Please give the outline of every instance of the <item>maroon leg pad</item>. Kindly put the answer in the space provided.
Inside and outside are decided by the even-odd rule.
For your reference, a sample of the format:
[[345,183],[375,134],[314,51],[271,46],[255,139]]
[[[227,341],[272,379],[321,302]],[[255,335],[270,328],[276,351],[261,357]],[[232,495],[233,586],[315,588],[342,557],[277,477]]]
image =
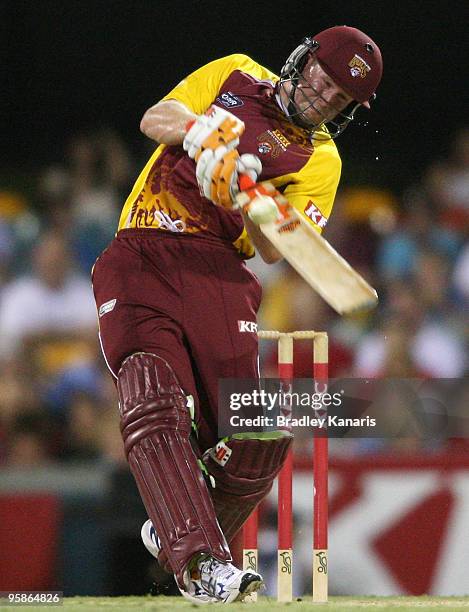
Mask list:
[[180,586],[184,589],[184,572],[191,558],[198,553],[207,553],[222,561],[230,561],[231,557],[228,546],[216,518],[213,503],[190,443],[191,417],[186,406],[186,398],[171,367],[165,360],[149,353],[136,353],[124,361],[118,375],[118,389],[121,417],[121,430],[128,462],[148,514],[161,540],[168,563]]
[[[218,445],[205,454],[204,460],[211,475],[215,478],[216,486],[212,491],[212,495],[218,520],[227,540],[231,541],[255,508],[269,492],[275,479],[283,464],[293,439],[291,435],[272,440],[252,439],[232,439],[219,444],[226,445],[231,450],[231,454],[224,466],[216,461]],[[222,451],[221,455],[226,456]]]

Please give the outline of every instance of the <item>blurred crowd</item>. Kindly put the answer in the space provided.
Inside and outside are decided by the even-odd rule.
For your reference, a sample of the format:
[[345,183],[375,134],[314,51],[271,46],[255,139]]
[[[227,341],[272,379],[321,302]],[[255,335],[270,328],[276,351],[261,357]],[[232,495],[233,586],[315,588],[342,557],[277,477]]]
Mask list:
[[[71,138],[62,162],[39,170],[33,191],[23,189],[21,184],[0,191],[0,465],[25,468],[59,462],[85,461],[123,463],[118,421],[116,393],[100,351],[90,273],[93,262],[114,236],[122,205],[144,158],[135,160],[120,137],[110,129]],[[268,267],[256,258],[248,264],[258,274],[265,290],[259,326],[284,331],[299,329],[328,330],[330,342],[330,376],[462,378],[467,372],[469,277],[469,128],[464,128],[448,142],[448,153],[417,174],[415,184],[399,195],[374,185],[343,185],[339,191],[331,221],[324,234],[334,247],[378,289],[381,305],[374,312],[339,318],[286,263]],[[311,349],[299,343],[295,358],[296,376],[311,376]],[[260,348],[265,375],[274,375],[276,364],[275,346],[265,343]],[[467,402],[459,401],[461,413],[467,411]],[[461,437],[469,437],[469,425]]]
[[96,309],[92,292],[90,274],[95,259],[111,240],[116,230],[119,212],[137,168],[122,140],[110,129],[90,134],[80,134],[68,143],[63,163],[38,170],[33,194],[26,197],[20,188],[0,191],[0,465],[21,468],[44,466],[52,462],[101,461],[121,464],[124,460],[119,433],[116,392],[100,351]]

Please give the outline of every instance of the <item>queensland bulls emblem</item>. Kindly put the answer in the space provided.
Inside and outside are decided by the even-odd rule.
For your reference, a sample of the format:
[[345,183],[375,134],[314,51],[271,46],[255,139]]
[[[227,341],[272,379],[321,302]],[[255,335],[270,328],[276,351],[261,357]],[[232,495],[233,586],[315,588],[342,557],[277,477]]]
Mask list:
[[257,137],[258,145],[258,152],[261,154],[271,154],[272,158],[277,158],[282,153],[286,151],[291,142],[280,130],[276,129],[277,130],[268,130]]
[[356,77],[360,76],[360,78],[365,78],[367,74],[372,68],[357,54],[355,54],[348,64],[352,77]]

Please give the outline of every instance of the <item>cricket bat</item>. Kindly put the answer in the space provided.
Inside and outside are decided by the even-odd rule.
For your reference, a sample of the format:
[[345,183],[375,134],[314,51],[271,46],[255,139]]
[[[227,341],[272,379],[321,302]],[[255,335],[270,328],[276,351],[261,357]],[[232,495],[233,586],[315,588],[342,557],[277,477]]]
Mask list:
[[[377,305],[378,299],[377,292],[367,282],[309,223],[282,195],[275,195],[275,201],[278,205],[279,214],[276,220],[258,225],[261,231],[288,262],[321,297],[340,315],[349,314],[356,311],[373,308]],[[243,208],[253,204],[255,200],[241,190],[236,199],[236,206]],[[240,186],[243,190],[255,188],[255,184],[248,176],[243,175],[240,180]],[[259,195],[262,200],[269,192],[279,194],[271,183],[262,183],[262,190]]]

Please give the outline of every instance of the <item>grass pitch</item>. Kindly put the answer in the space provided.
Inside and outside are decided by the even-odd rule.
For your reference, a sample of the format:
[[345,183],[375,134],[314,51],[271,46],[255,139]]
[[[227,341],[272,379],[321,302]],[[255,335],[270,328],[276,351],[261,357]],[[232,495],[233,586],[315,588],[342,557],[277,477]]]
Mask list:
[[[469,608],[469,597],[432,597],[428,596],[416,597],[331,597],[327,604],[314,604],[311,597],[306,597],[296,600],[291,603],[279,603],[274,599],[260,596],[258,603],[232,604],[225,610],[232,612],[246,611],[257,612],[269,612],[274,608],[288,608],[289,612],[311,610],[315,612],[346,612],[361,609],[377,608],[381,612],[387,610],[395,612],[413,611],[422,612],[434,612],[438,609],[455,610],[462,608]],[[64,607],[78,610],[103,610],[111,608],[115,610],[134,612],[140,609],[162,611],[201,609],[201,607],[186,601],[180,597],[150,596],[142,597],[72,597],[64,599]],[[44,606],[40,607],[26,606],[31,610],[44,610]]]

